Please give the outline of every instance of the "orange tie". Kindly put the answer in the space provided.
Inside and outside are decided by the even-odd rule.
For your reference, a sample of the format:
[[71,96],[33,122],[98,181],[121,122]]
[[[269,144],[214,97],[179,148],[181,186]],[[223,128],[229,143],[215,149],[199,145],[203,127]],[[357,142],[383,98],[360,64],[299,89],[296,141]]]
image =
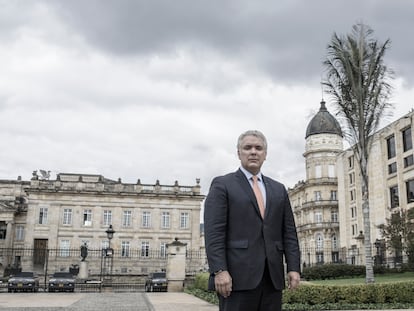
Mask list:
[[258,184],[258,177],[256,176],[252,176],[253,184],[253,189],[259,208],[262,217],[264,220],[265,209],[263,196]]

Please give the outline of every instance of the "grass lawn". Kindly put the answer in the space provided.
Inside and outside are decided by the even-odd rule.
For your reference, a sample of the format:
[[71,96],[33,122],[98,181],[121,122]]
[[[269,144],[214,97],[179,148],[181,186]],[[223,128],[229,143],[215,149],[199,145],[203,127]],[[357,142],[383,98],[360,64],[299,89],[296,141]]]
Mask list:
[[[414,281],[414,272],[406,272],[402,273],[382,274],[375,275],[375,283],[388,283],[406,281]],[[306,283],[318,285],[342,285],[361,284],[365,284],[365,277],[358,278],[339,279],[331,280],[324,280],[310,281]]]

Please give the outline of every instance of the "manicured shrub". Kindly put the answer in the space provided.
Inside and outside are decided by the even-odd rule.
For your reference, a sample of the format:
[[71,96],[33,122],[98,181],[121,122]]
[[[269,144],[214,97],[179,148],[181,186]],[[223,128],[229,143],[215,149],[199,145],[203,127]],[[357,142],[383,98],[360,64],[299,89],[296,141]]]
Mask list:
[[[313,285],[304,283],[295,290],[284,290],[283,295],[283,310],[293,310],[297,311],[308,310],[333,310],[378,309],[378,310],[399,308],[403,309],[410,308],[414,308],[414,281],[405,282],[353,285]],[[207,291],[208,281],[208,273],[197,274],[193,287],[185,289],[186,291],[194,295],[211,303],[218,304],[217,293]]]
[[[365,275],[365,266],[352,265],[344,264],[325,264],[323,265],[318,265],[310,267],[305,267],[302,273],[302,277],[307,280],[319,280],[332,279],[343,278],[356,277]],[[382,274],[387,272],[385,267],[377,266],[373,268],[375,274]]]

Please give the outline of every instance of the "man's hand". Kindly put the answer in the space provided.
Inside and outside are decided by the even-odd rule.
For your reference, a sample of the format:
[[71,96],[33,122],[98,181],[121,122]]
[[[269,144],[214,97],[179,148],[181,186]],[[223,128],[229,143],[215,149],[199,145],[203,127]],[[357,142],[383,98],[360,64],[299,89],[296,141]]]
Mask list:
[[297,288],[299,286],[300,280],[300,274],[298,272],[294,271],[290,271],[289,273],[288,271],[288,288],[292,290]]
[[232,279],[228,271],[222,271],[215,275],[214,281],[215,283],[215,288],[217,292],[225,298],[226,298],[231,295],[232,287]]

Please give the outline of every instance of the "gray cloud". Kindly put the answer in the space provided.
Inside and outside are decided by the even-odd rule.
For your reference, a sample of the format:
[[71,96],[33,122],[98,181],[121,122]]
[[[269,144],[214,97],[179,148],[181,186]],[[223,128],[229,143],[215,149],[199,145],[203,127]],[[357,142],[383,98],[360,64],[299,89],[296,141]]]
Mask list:
[[368,0],[326,1],[322,0],[246,1],[159,1],[37,0],[29,1],[0,1],[0,140],[5,147],[0,152],[0,178],[14,178],[19,175],[29,178],[33,169],[50,169],[53,173],[66,172],[98,173],[114,179],[120,177],[129,183],[139,179],[150,184],[157,179],[165,183],[193,184],[196,178],[201,178],[203,192],[207,191],[211,177],[238,168],[235,142],[239,134],[249,128],[261,129],[269,139],[269,155],[264,168],[265,172],[290,186],[306,176],[303,155],[307,123],[318,109],[322,94],[319,83],[323,73],[322,62],[332,33],[348,33],[355,22],[362,21],[371,26],[379,40],[392,39],[392,46],[385,59],[396,72],[396,118],[412,108],[414,44],[410,41],[413,24],[414,3],[403,1]]

